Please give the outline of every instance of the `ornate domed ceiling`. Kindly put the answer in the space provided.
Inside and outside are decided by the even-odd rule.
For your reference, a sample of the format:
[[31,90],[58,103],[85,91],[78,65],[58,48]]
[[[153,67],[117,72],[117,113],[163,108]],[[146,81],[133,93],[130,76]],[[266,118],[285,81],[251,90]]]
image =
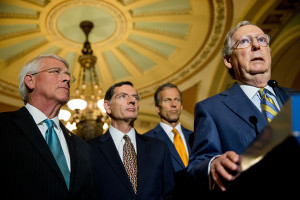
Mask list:
[[[12,1],[0,0],[0,93],[1,103],[7,106],[22,107],[22,102],[18,90],[18,74],[21,67],[28,61],[40,54],[54,53],[66,59],[70,64],[70,71],[76,78],[79,73],[80,65],[78,61],[86,37],[78,24],[86,20],[93,22],[94,26],[88,38],[94,53],[97,58],[96,72],[104,92],[111,84],[124,80],[130,80],[143,98],[140,108],[141,118],[140,126],[149,127],[153,126],[152,121],[157,123],[158,117],[155,112],[153,102],[153,93],[159,85],[167,82],[171,82],[178,85],[184,94],[184,103],[183,123],[192,128],[193,107],[196,102],[225,88],[231,83],[223,66],[220,52],[226,32],[239,21],[245,19],[250,20],[261,25],[272,35],[278,37],[280,28],[287,27],[289,22],[294,20],[292,27],[296,24],[298,36],[294,37],[299,39],[299,17],[297,18],[300,5],[294,2],[292,11],[282,9],[278,13],[278,6],[285,6],[292,1],[270,1],[266,2],[246,0],[242,1],[236,0],[79,0],[18,0]],[[268,26],[265,20],[273,20],[276,26]],[[71,90],[71,96],[74,96],[74,86]],[[278,20],[278,15],[283,13],[283,17]],[[294,46],[293,52],[300,49]],[[274,52],[280,52],[272,47]],[[299,66],[294,72],[299,72]]]
[[[93,22],[94,26],[89,36],[94,54],[98,59],[97,64],[97,73],[104,89],[117,81],[124,80],[131,80],[142,95],[151,95],[156,85],[167,80],[180,82],[196,70],[214,53],[218,50],[220,40],[226,26],[225,15],[229,5],[224,2],[214,3],[214,1],[184,0],[136,1],[101,1],[97,0],[81,1],[76,0],[64,1],[24,1],[20,3],[1,4],[1,8],[5,11],[8,18],[14,18],[5,20],[13,22],[2,27],[2,36],[7,38],[7,42],[14,40],[0,50],[0,57],[9,73],[15,68],[15,60],[27,61],[38,54],[53,53],[58,54],[68,60],[71,66],[71,72],[76,76],[79,70],[78,57],[81,53],[85,36],[79,26],[80,22],[87,20]],[[5,80],[13,84],[18,82],[16,76],[11,78],[0,76]]]

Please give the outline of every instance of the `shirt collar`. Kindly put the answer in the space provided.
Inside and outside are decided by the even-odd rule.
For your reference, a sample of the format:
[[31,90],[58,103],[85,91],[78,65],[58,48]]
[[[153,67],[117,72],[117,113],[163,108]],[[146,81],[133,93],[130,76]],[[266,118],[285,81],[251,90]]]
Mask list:
[[[28,103],[25,106],[29,112],[32,116],[34,120],[37,125],[41,125],[47,117],[45,114],[35,107]],[[53,120],[56,126],[56,127],[60,127],[59,122],[58,116],[57,116],[50,120]]]
[[117,129],[111,125],[110,124],[109,131],[114,141],[120,141],[122,140],[124,135],[128,135],[130,137],[131,141],[135,141],[135,132],[134,128],[130,128],[132,129],[126,134]]
[[[255,86],[246,85],[239,83],[239,84],[241,88],[248,97],[250,99],[252,99],[257,93],[260,88],[254,87]],[[273,88],[268,85],[265,88],[275,96],[276,96],[275,92],[274,92]]]
[[[172,131],[173,127],[165,123],[161,122],[160,123],[161,127],[163,128],[166,133],[170,133]],[[179,123],[178,123],[175,128],[178,132],[182,132],[181,128],[181,124]]]

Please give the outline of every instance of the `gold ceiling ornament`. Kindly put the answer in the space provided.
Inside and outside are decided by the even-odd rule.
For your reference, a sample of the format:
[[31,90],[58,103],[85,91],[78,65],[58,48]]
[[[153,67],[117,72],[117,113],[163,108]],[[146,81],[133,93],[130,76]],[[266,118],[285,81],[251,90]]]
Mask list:
[[[70,100],[67,104],[69,108],[72,112],[72,114],[68,114],[71,118],[60,116],[66,123],[67,128],[72,131],[84,140],[88,140],[103,134],[103,133],[108,127],[110,123],[110,119],[106,113],[103,104],[104,101],[99,79],[95,67],[97,57],[93,55],[93,51],[90,43],[88,39],[88,36],[92,29],[94,25],[91,21],[81,21],[80,26],[84,33],[85,33],[86,39],[83,46],[82,53],[78,60],[81,66],[77,80],[77,84],[75,92],[75,98]],[[62,110],[61,115],[67,110]]]
[[[68,1],[63,1],[60,3],[52,4],[49,8],[49,13],[44,17],[46,23],[41,24],[41,29],[48,33],[52,42],[60,46],[64,46],[71,49],[77,49],[81,46],[80,37],[77,33],[78,29],[73,25],[79,20],[85,19],[83,20],[93,21],[94,25],[96,26],[93,34],[91,35],[90,40],[93,44],[94,48],[108,48],[122,40],[128,36],[128,29],[126,21],[128,17],[126,18],[129,14],[117,7],[116,3],[112,3],[104,1],[94,0],[81,1],[75,0],[70,0]],[[98,35],[99,31],[103,34]],[[71,17],[74,20],[70,20]]]

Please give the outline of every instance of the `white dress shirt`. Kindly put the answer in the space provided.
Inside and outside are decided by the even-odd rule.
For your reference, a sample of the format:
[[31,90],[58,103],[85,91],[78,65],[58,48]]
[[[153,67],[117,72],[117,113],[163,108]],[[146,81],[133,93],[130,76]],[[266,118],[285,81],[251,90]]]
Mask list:
[[123,145],[125,144],[125,140],[123,139],[124,135],[128,135],[130,139],[132,144],[133,144],[135,151],[137,154],[136,141],[135,129],[133,128],[126,134],[125,134],[117,129],[115,128],[111,125],[109,128],[109,131],[111,135],[118,152],[123,163]]
[[[254,104],[260,111],[261,112],[262,112],[261,97],[259,93],[259,88],[252,86],[248,85],[244,85],[240,84],[241,89],[242,89],[247,96]],[[282,103],[277,101],[276,95],[272,87],[271,87],[267,85],[265,88],[268,90],[268,94],[272,99],[276,105],[276,107],[280,110]]]
[[[28,103],[25,106],[29,112],[32,116],[40,131],[44,138],[45,138],[46,131],[49,129],[44,121],[48,117],[38,109]],[[57,134],[65,156],[67,163],[68,167],[71,173],[70,162],[70,157],[67,144],[63,133],[61,128],[59,122],[58,116],[50,120],[53,120],[55,125],[54,124],[54,129]]]
[[[168,136],[172,142],[173,144],[174,142],[174,133],[172,133],[173,127],[165,123],[161,122],[160,121],[160,125]],[[182,124],[178,123],[175,128],[178,131],[181,138],[184,144],[188,157],[189,157],[189,154],[186,142],[184,135],[182,131],[181,125]]]

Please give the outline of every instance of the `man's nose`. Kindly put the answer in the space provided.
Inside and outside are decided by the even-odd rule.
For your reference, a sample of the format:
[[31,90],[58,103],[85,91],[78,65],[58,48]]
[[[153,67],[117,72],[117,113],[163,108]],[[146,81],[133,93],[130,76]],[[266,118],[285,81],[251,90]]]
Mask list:
[[134,104],[136,103],[135,98],[133,96],[129,95],[128,100],[129,103]]
[[260,49],[260,44],[257,40],[257,38],[253,38],[252,45],[252,50],[256,50]]

